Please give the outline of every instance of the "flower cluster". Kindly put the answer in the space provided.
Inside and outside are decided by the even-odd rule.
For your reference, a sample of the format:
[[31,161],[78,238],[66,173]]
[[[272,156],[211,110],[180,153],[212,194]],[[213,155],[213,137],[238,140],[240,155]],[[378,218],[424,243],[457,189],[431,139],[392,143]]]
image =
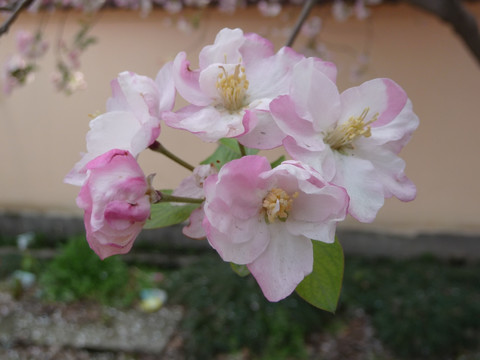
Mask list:
[[[160,7],[172,14],[176,14],[186,7],[203,8],[217,5],[220,11],[228,13],[233,13],[238,8],[243,8],[250,4],[255,4],[262,15],[268,17],[278,16],[281,13],[283,4],[296,5],[302,4],[303,0],[280,1],[276,0],[219,0],[215,1],[211,0],[59,0],[34,0],[29,7],[29,11],[37,11],[41,8],[46,8],[51,10],[55,8],[70,8],[79,9],[86,12],[94,12],[106,7],[115,7],[136,10],[140,10],[142,15],[146,15],[155,7]],[[334,16],[340,20],[344,20],[353,14],[358,18],[362,19],[368,16],[368,5],[374,5],[379,3],[383,0],[355,0],[353,5],[347,3],[343,0],[334,0],[332,11]],[[9,1],[1,1],[0,4],[5,3],[3,6],[8,5]]]
[[[10,56],[4,65],[3,72],[3,90],[5,94],[10,95],[14,89],[30,82],[34,80],[35,73],[38,69],[37,63],[49,48],[49,45],[43,38],[40,30],[33,34],[27,31],[22,30],[17,33],[16,40],[17,53]],[[80,56],[88,47],[96,42],[96,38],[89,35],[90,25],[87,23],[82,25],[80,29],[75,35],[70,45],[61,40],[56,43],[56,70],[52,75],[52,82],[57,90],[69,95],[79,90],[85,89],[87,85],[83,74],[80,70]]]
[[4,94],[10,94],[13,90],[15,88],[30,82],[34,79],[34,74],[37,69],[36,61],[44,55],[48,48],[48,44],[43,40],[40,32],[33,34],[27,31],[22,31],[17,32],[16,39],[17,53],[9,57],[9,58],[4,65],[2,77],[4,82],[3,87]]
[[[82,187],[76,203],[84,210],[88,243],[101,258],[129,251],[135,238],[145,223],[164,214],[149,211],[150,203],[178,202],[177,206],[165,207],[165,216],[188,203],[193,203],[184,233],[193,238],[206,238],[224,261],[246,267],[255,278],[268,301],[277,301],[286,297],[314,270],[313,242],[334,243],[337,224],[349,214],[362,222],[372,222],[385,199],[394,196],[403,201],[411,201],[417,190],[404,173],[405,163],[398,155],[419,124],[406,93],[391,79],[375,79],[341,92],[337,89],[335,65],[317,58],[307,58],[286,47],[275,52],[270,41],[255,34],[245,34],[239,29],[222,29],[213,43],[203,48],[199,55],[198,69],[191,69],[186,53],[182,52],[160,70],[155,80],[128,72],[121,73],[112,83],[112,96],[107,103],[107,112],[92,119],[87,137],[87,151],[66,178],[66,182]],[[206,142],[220,142],[215,156],[195,168],[168,152],[158,141],[161,122],[167,126],[188,131]],[[145,177],[134,160],[147,148],[163,153],[194,172],[172,193],[152,189],[151,176]],[[275,148],[282,145],[291,159],[270,163],[266,158],[257,154],[258,150]],[[190,104],[173,112],[176,93]]]

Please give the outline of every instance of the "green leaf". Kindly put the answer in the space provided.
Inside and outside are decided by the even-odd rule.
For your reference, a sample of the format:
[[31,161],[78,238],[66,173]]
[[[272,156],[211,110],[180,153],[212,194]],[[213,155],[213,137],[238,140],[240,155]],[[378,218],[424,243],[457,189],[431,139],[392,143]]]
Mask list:
[[232,138],[223,138],[218,141],[219,143],[220,144],[228,148],[233,152],[239,154],[237,155],[241,155],[241,154],[237,140],[236,140]]
[[186,220],[187,220],[193,210],[194,210],[200,206],[200,204],[172,205],[172,203],[164,202],[159,203],[151,205],[151,213],[150,217],[144,226],[145,229],[152,229],[165,227],[181,223]]
[[[219,144],[217,148],[211,156],[200,163],[203,164],[208,164],[212,163],[219,169],[226,163],[232,160],[240,158],[242,156],[240,150],[237,140],[230,138],[223,138],[219,140]],[[257,154],[259,150],[255,149],[245,148],[247,155]]]
[[232,269],[235,273],[241,277],[244,277],[250,274],[250,272],[246,265],[241,265],[233,263],[230,263]]
[[282,163],[282,162],[286,160],[285,156],[283,155],[281,155],[281,156],[271,163],[271,165],[272,169],[276,167]]
[[334,244],[329,244],[313,240],[314,263],[312,273],[305,278],[296,288],[297,293],[305,300],[316,307],[333,313],[335,312],[340,294],[342,284],[344,268],[344,258],[342,248],[336,237]]
[[213,164],[219,169],[226,163],[234,159],[240,158],[241,156],[242,155],[236,153],[233,151],[228,147],[222,144],[219,144],[217,148],[212,155],[208,157],[208,158],[201,162],[201,164]]

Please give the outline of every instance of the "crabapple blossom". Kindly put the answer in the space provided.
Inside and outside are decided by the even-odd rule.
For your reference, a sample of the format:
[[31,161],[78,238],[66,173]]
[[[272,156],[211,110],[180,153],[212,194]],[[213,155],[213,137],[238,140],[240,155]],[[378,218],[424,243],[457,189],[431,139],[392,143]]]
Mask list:
[[311,60],[307,59],[297,64],[293,72],[292,82],[289,95],[281,96],[272,102],[270,107],[279,127],[288,135],[284,140],[284,147],[293,158],[307,163],[316,169],[329,181],[346,188],[350,198],[349,213],[360,221],[365,222],[373,221],[385,198],[394,196],[403,201],[409,201],[415,199],[416,187],[404,174],[405,162],[397,155],[407,142],[418,125],[418,118],[412,110],[411,102],[401,87],[390,79],[375,79],[349,89],[340,94],[336,85],[321,72],[314,67]]
[[33,63],[27,62],[21,55],[15,54],[8,58],[2,70],[3,92],[8,95],[17,87],[30,82],[34,80],[35,74],[34,75],[35,67]]
[[345,218],[348,205],[348,196],[343,188],[327,183],[313,168],[296,161],[286,161],[272,170],[267,158],[254,155],[234,160],[224,165],[218,173],[208,177],[204,182],[205,202],[204,207],[205,217],[203,223],[209,243],[214,247],[224,261],[246,265],[257,281],[267,299],[271,301],[278,301],[289,295],[303,279],[307,275],[312,272],[313,260],[313,249],[311,239],[328,243],[333,243],[337,223]]
[[16,41],[17,47],[19,54],[20,54],[28,59],[34,60],[44,55],[48,48],[48,43],[42,40],[41,32],[38,32],[34,35],[28,31],[22,30],[16,34]]
[[[172,195],[177,196],[195,198],[200,199],[204,197],[203,185],[205,181],[209,176],[218,172],[216,168],[213,164],[209,164],[205,165],[200,165],[195,168],[192,174],[184,179],[177,188],[173,191]],[[204,216],[203,205],[191,212],[187,225],[182,228],[183,234],[191,238],[198,239],[205,238],[206,235],[202,223]],[[179,204],[178,202],[173,204]]]
[[85,211],[84,218],[87,240],[90,246],[101,259],[117,254],[123,254],[128,252],[150,214],[150,187],[141,169],[133,156],[126,150],[113,149],[86,163],[86,179],[77,198],[77,205]]
[[173,109],[175,94],[175,90],[171,73],[171,63],[167,63],[159,72],[155,81],[147,77],[128,72],[122,72],[111,84],[112,96],[107,102],[107,112],[94,118],[90,123],[90,130],[87,134],[87,152],[66,177],[65,182],[76,185],[81,185],[85,178],[85,165],[94,158],[112,149],[121,149],[129,151],[135,157],[153,143],[160,134],[160,119],[162,112]]
[[[287,46],[274,53],[273,46],[269,41],[255,34],[245,34],[239,29],[223,29],[217,34],[214,44],[204,47],[199,55],[199,69],[191,70],[184,52],[179,53],[174,60],[173,67],[175,85],[180,95],[191,104],[176,112],[165,114],[165,123],[172,127],[190,131],[205,141],[213,142],[225,137],[236,137],[243,145],[260,149],[279,147],[284,136],[271,117],[268,105],[278,95],[287,94],[291,70],[294,64],[304,58]],[[334,81],[336,74],[336,70],[333,64],[316,59],[317,66]]]

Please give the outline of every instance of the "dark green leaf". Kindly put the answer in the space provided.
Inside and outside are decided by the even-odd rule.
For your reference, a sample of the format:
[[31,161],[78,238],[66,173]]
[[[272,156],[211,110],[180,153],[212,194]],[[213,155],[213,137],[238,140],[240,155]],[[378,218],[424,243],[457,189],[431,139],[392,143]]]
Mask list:
[[314,263],[312,273],[305,278],[296,288],[297,293],[305,300],[318,308],[334,313],[336,309],[340,293],[343,278],[344,266],[344,261],[343,250],[337,238],[333,244],[329,244],[313,240]]

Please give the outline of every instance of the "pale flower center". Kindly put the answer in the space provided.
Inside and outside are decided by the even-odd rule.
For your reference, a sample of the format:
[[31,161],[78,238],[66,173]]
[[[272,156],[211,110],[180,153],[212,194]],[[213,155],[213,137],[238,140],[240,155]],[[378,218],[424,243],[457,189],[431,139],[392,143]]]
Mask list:
[[264,214],[265,218],[268,223],[273,223],[277,218],[281,221],[287,220],[288,216],[293,203],[293,199],[298,196],[298,192],[295,192],[292,196],[288,195],[285,191],[279,188],[272,188],[267,195],[263,200],[261,212]]
[[369,121],[365,121],[369,111],[369,107],[363,110],[361,115],[357,117],[351,116],[347,122],[335,128],[325,136],[324,141],[327,144],[334,150],[341,152],[347,149],[353,149],[354,147],[353,142],[358,138],[362,136],[369,138],[371,135],[371,129],[370,125],[378,119],[378,112]]
[[222,70],[217,79],[216,86],[223,100],[223,105],[228,111],[233,112],[240,110],[244,105],[245,95],[249,85],[248,81],[245,74],[245,68],[240,64],[236,65],[233,75],[228,73],[223,66],[219,66]]

